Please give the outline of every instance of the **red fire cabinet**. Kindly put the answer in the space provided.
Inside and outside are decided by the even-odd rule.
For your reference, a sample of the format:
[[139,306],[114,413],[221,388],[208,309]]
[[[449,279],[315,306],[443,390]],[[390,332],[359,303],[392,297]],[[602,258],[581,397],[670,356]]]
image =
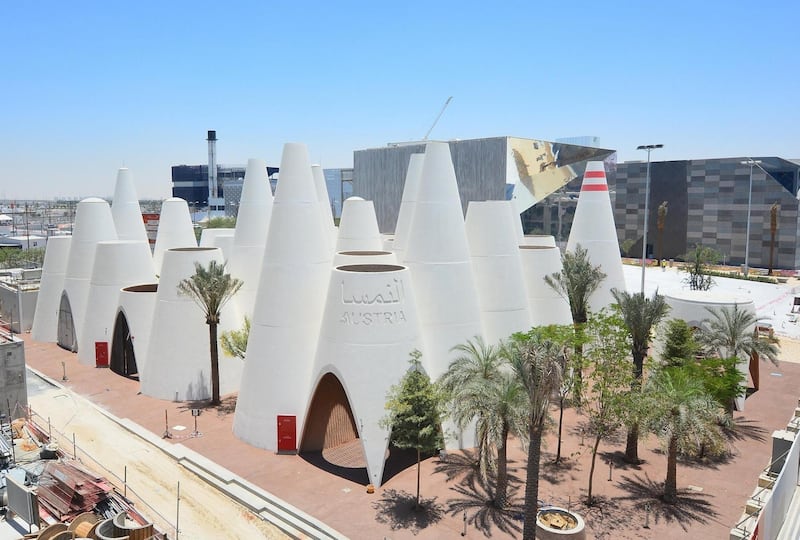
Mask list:
[[277,415],[277,429],[278,439],[277,444],[279,453],[294,453],[297,451],[296,438],[296,416],[282,415]]
[[109,359],[108,342],[95,342],[96,367],[109,367]]

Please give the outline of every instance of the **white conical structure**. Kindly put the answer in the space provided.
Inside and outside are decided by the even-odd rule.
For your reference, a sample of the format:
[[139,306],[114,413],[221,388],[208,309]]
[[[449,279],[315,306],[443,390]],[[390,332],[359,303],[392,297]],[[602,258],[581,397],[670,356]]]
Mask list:
[[117,239],[116,232],[110,208],[106,201],[98,198],[88,198],[78,202],[73,233],[64,284],[64,292],[69,303],[74,333],[63,342],[59,335],[59,342],[62,346],[76,350],[86,312],[90,280],[93,268],[97,242]]
[[336,267],[345,265],[364,264],[380,264],[397,265],[396,255],[389,251],[384,250],[382,251],[346,251],[338,252],[334,255],[333,266]]
[[55,342],[57,338],[57,329],[59,305],[64,284],[72,236],[53,236],[48,239],[46,247],[40,284],[31,332],[32,339],[41,342]]
[[218,247],[216,244],[218,237],[235,237],[235,228],[207,228],[202,231],[200,240],[199,247]]
[[514,210],[509,201],[492,201],[476,202],[469,202],[465,222],[477,292],[480,306],[484,338],[488,344],[497,344],[517,332],[528,331],[533,326],[525,291],[525,286],[520,258]]
[[[411,271],[424,343],[423,365],[430,376],[434,380],[444,373],[456,355],[451,348],[481,334],[480,312],[458,189],[448,143],[428,143],[426,151],[417,201],[409,232],[405,262]],[[468,447],[474,446],[472,429],[464,432],[457,446]],[[448,449],[456,446],[452,441],[446,441]]]
[[162,204],[153,256],[156,273],[160,275],[164,253],[169,249],[174,248],[197,247],[197,241],[186,201],[180,198],[174,197],[165,200]]
[[425,154],[420,153],[416,154],[411,154],[407,171],[397,220],[395,228],[394,240],[392,248],[401,263],[404,259],[410,226],[416,205]]
[[117,176],[114,195],[111,209],[114,222],[119,240],[130,240],[148,243],[148,238],[132,174],[128,168],[119,168]]
[[337,229],[334,222],[333,215],[333,210],[331,204],[323,169],[320,165],[312,165],[312,176],[313,176],[322,218],[323,225],[330,229],[331,237],[331,246],[336,246]]
[[111,344],[115,320],[121,289],[130,285],[153,282],[156,278],[151,255],[148,243],[137,240],[98,241],[90,283],[87,303],[88,307],[81,330],[78,336],[78,357],[81,364],[94,366],[96,362],[95,344],[99,342]]
[[[123,315],[128,326],[129,336],[133,345],[134,355],[138,373],[142,373],[146,365],[148,348],[152,329],[152,323],[158,287],[156,283],[127,286],[121,290],[115,325],[119,319],[119,314]],[[115,348],[112,340],[112,355]]]
[[569,325],[573,322],[568,299],[560,295],[545,282],[544,277],[563,270],[560,251],[556,246],[524,245],[519,247],[528,300],[532,319],[532,326],[545,326],[553,324]]
[[277,449],[277,415],[295,416],[298,427],[303,425],[307,397],[310,390],[316,346],[331,268],[330,234],[323,222],[305,144],[289,143],[284,146],[280,169],[281,174],[276,193],[253,316],[241,389],[238,397],[234,422],[234,434],[254,446],[269,449]]
[[[376,486],[381,486],[390,431],[379,424],[386,413],[384,407],[387,394],[392,386],[397,384],[409,368],[410,353],[421,346],[414,296],[408,269],[401,265],[343,265],[332,271],[314,368],[316,389],[324,375],[333,374],[341,384],[347,397],[366,460],[369,482]],[[309,404],[310,409],[302,446],[304,451],[321,451],[326,442],[323,437],[330,422],[319,410],[326,411],[325,403],[312,402],[310,395]],[[319,399],[332,399],[322,391]],[[318,407],[316,417],[313,403]]]
[[606,277],[600,287],[590,296],[589,303],[592,311],[596,312],[611,305],[615,302],[610,290],[615,288],[621,291],[625,290],[625,284],[617,234],[613,216],[613,211],[609,195],[604,165],[603,161],[591,161],[587,164],[566,250],[574,252],[578,244],[587,250],[589,258],[594,266],[599,266]]
[[336,246],[336,251],[344,251],[367,250],[379,251],[383,249],[383,243],[379,230],[373,202],[365,200],[359,197],[350,197],[344,203],[341,216]]
[[514,226],[518,240],[520,246],[523,244],[524,235],[524,231],[522,223],[521,215],[517,207],[517,200],[512,198],[509,202],[511,205],[514,216]]
[[[178,293],[178,284],[195,273],[195,262],[207,267],[211,260],[223,264],[221,251],[217,248],[196,248],[172,248],[165,253],[156,297],[149,343],[145,366],[140,375],[142,393],[155,398],[181,401],[206,399],[211,397],[209,330],[203,310],[189,296]],[[220,393],[223,395],[237,390],[241,374],[241,361],[223,356],[220,348],[219,370],[220,374]],[[235,321],[226,304],[221,315],[218,335],[234,327]]]
[[[222,252],[224,261],[229,262],[234,250],[235,240],[234,234],[219,234],[214,237],[210,247],[218,247]],[[230,271],[228,267],[228,271]]]
[[520,243],[520,246],[531,246],[552,247],[556,247],[555,237],[551,235],[524,235]]
[[273,206],[273,197],[267,173],[265,161],[258,159],[250,159],[247,166],[237,218],[237,222],[233,249],[229,261],[229,271],[236,278],[242,281],[242,288],[233,300],[241,314],[252,318],[254,303],[259,284],[265,248]]

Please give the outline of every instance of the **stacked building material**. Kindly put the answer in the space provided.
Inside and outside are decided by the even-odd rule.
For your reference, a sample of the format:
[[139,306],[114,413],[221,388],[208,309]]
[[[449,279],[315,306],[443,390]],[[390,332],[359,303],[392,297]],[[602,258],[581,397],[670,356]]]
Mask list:
[[84,512],[92,511],[98,503],[107,499],[112,487],[103,479],[98,477],[70,462],[51,462],[46,465],[38,482],[38,490],[39,504],[59,520],[68,520]]

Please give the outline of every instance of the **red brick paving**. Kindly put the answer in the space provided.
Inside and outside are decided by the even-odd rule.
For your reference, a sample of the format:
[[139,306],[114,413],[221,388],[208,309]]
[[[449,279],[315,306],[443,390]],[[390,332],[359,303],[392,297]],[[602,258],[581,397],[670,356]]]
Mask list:
[[[512,517],[498,516],[483,504],[484,490],[480,487],[465,487],[462,476],[448,482],[446,473],[457,471],[460,455],[451,455],[445,465],[433,457],[422,464],[422,497],[433,504],[431,512],[408,512],[404,502],[398,506],[397,495],[413,495],[416,485],[416,468],[412,465],[391,478],[373,494],[367,494],[364,485],[320,469],[301,457],[274,453],[249,446],[232,435],[234,396],[228,396],[219,410],[206,410],[197,421],[202,437],[188,438],[194,427],[189,405],[154,399],[138,394],[138,382],[118,376],[109,370],[79,365],[77,356],[48,343],[33,342],[26,334],[26,363],[57,381],[62,377],[61,361],[65,361],[69,380],[63,384],[121,418],[128,418],[159,436],[165,430],[164,411],[168,412],[169,426],[184,425],[188,429],[174,433],[173,443],[180,442],[353,538],[417,538],[422,539],[461,538],[463,511],[468,517],[467,538],[519,538],[509,527],[522,524]],[[747,399],[746,411],[736,417],[751,435],[731,442],[733,457],[727,461],[703,465],[681,463],[678,470],[678,489],[696,486],[703,489],[700,493],[685,492],[682,503],[674,507],[663,506],[647,498],[648,488],[658,489],[667,468],[655,438],[641,443],[640,456],[646,461],[639,467],[624,466],[617,456],[624,448],[624,440],[601,444],[600,453],[615,456],[611,482],[607,463],[599,455],[594,481],[600,504],[588,510],[579,502],[585,497],[589,460],[588,447],[580,445],[579,418],[571,409],[566,412],[563,454],[569,457],[564,465],[554,467],[555,434],[548,435],[540,483],[540,499],[561,506],[570,506],[585,516],[589,538],[608,539],[658,538],[662,540],[727,538],[755,486],[759,472],[767,464],[771,451],[771,432],[784,427],[794,411],[800,391],[800,365],[784,363],[778,368],[762,364],[761,390]],[[524,479],[524,454],[514,442],[511,449],[512,473]],[[644,504],[651,501],[650,529],[643,528],[645,517]],[[519,483],[518,498],[525,488]]]

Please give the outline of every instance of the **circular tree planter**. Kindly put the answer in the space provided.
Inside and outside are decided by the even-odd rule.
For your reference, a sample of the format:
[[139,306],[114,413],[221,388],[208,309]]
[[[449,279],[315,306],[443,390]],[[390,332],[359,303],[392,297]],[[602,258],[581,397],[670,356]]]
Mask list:
[[549,507],[539,511],[537,515],[537,530],[536,535],[539,540],[585,540],[586,537],[584,521],[580,515],[562,508],[554,507]]

